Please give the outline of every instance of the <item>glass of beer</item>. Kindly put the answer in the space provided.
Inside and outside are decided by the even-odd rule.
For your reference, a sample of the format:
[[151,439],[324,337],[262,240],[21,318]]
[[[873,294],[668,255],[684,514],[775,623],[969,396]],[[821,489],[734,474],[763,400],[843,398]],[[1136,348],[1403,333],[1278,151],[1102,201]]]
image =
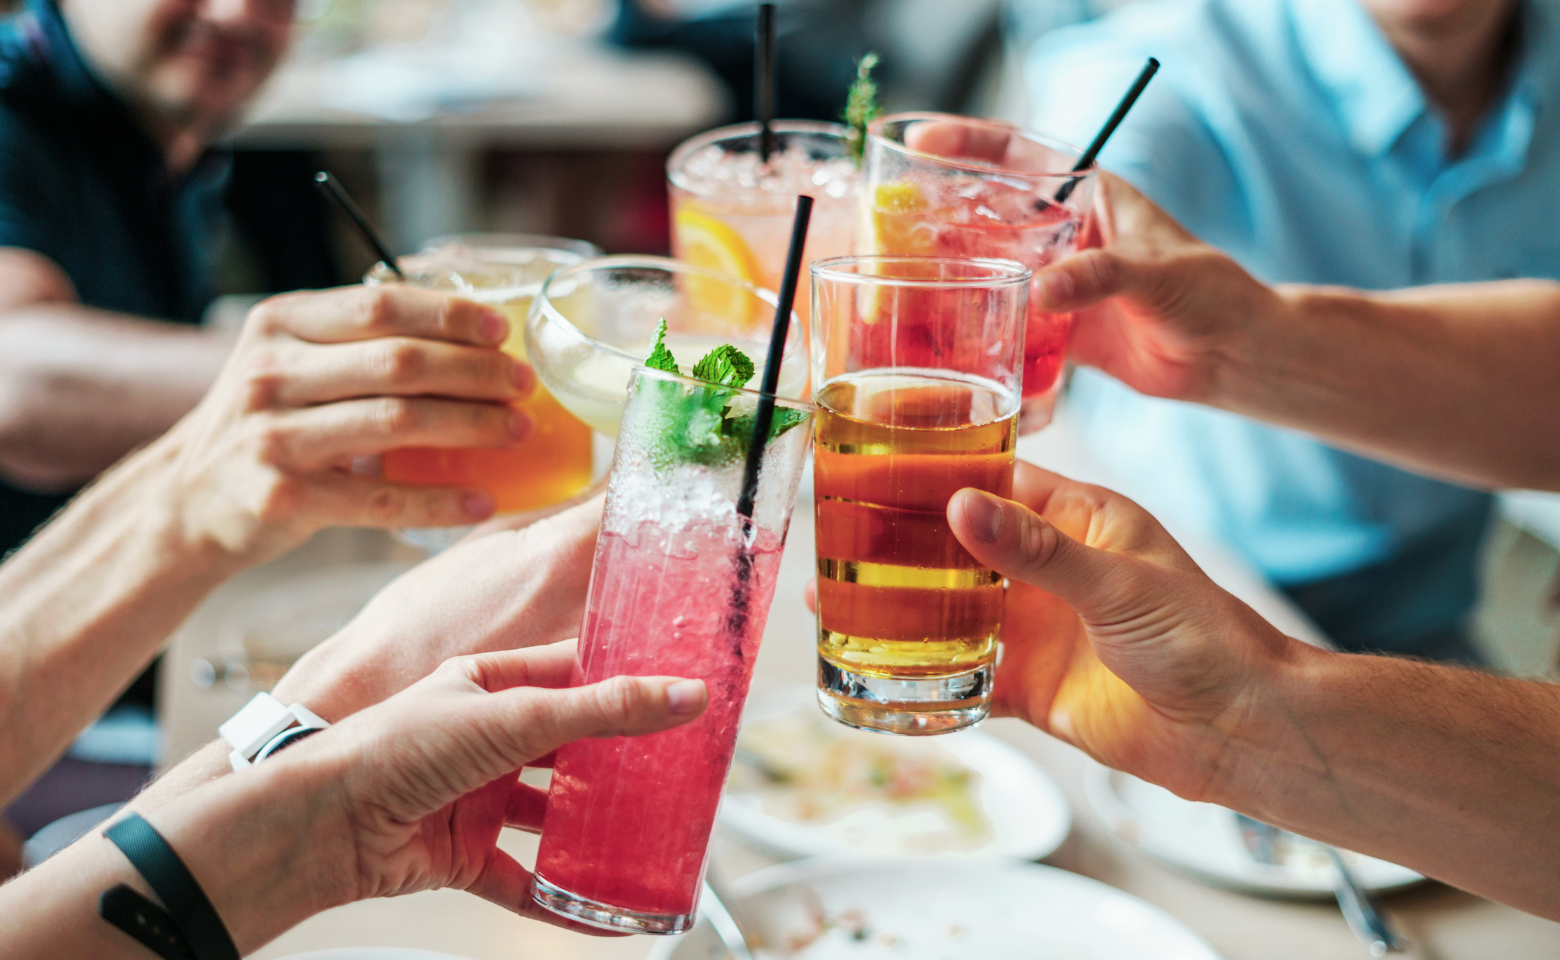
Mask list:
[[[595,477],[595,445],[590,428],[558,403],[545,387],[538,386],[531,396],[515,404],[526,411],[534,424],[531,435],[515,446],[500,449],[404,448],[386,452],[382,459],[383,476],[398,483],[479,488],[494,496],[497,514],[545,514],[563,506],[590,487]],[[423,252],[397,261],[409,285],[451,293],[494,307],[509,320],[510,333],[501,349],[518,359],[527,360],[524,330],[527,314],[542,285],[554,272],[585,260],[594,248],[580,241],[534,236],[477,235],[442,239]],[[442,550],[469,532],[469,527],[402,530],[402,539],[429,550]],[[364,277],[367,284],[397,282],[387,266],[378,264]]]
[[815,452],[819,701],[825,713],[850,726],[902,735],[934,735],[968,727],[987,716],[1005,589],[1001,575],[979,564],[954,538],[945,513],[952,494],[967,486],[1010,497],[1022,390],[1025,318],[1031,270],[1013,260],[851,256],[818,262],[811,268]]

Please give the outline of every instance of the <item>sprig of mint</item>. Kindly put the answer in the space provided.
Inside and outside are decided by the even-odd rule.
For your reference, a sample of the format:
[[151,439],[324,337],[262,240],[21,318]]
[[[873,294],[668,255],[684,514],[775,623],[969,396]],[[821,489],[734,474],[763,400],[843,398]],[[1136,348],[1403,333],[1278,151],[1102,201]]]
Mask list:
[[[735,393],[753,378],[756,368],[750,357],[728,343],[709,352],[694,366],[691,377],[708,382],[706,387],[688,387],[674,383],[657,382],[657,401],[646,414],[653,421],[639,425],[654,463],[666,467],[687,462],[719,466],[744,456],[756,425],[756,405]],[[665,342],[667,327],[664,317],[658,322],[654,341],[645,362],[647,367],[679,375],[683,373]],[[775,406],[769,436],[771,441],[807,419],[807,414],[788,407]]]
[[878,98],[878,88],[870,73],[880,63],[880,57],[874,52],[869,52],[858,60],[856,66],[856,76],[848,92],[846,106],[842,115],[845,124],[850,128],[847,146],[849,154],[858,167],[862,165],[867,137],[867,126],[882,113],[883,108]]

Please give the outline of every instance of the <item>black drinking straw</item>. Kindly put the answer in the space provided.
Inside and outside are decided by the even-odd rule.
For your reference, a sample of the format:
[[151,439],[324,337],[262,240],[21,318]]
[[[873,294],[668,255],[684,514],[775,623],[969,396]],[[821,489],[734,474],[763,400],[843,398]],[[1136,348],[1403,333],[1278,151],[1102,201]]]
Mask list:
[[[1158,59],[1150,57],[1131,87],[1118,104],[1112,114],[1074,166],[1073,172],[1086,170],[1094,164],[1100,152],[1160,68]],[[1054,202],[1058,204],[1065,202],[1081,180],[1074,177],[1063,184],[1054,196]]]
[[370,223],[361,209],[333,175],[327,171],[320,171],[313,177],[317,186],[348,218],[356,227],[360,235],[379,257],[381,262],[390,269],[398,280],[405,281],[406,277],[397,264],[396,259],[382,238]]
[[775,3],[760,3],[758,10],[755,59],[755,114],[760,124],[760,157],[763,164],[768,164],[774,146],[772,130],[776,98],[775,29]]
[[788,254],[782,279],[755,419],[754,431],[746,457],[743,484],[737,507],[738,514],[751,522],[756,499],[759,471],[773,421],[776,395],[803,256],[813,202],[810,196],[800,194],[798,198]]
[[752,545],[757,538],[753,519],[760,469],[773,421],[776,396],[790,320],[802,263],[802,256],[814,199],[802,194],[798,199],[788,255],[779,293],[778,301],[755,418],[753,433],[745,460],[743,483],[737,506],[742,535],[737,549],[736,564],[737,581],[733,587],[727,626],[732,636],[743,636],[747,628],[749,587],[754,561]]

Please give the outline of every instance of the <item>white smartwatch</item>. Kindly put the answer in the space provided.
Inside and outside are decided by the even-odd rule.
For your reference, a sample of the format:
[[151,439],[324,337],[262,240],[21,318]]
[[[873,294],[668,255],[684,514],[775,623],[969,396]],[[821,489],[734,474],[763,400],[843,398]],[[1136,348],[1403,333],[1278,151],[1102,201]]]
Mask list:
[[268,693],[261,692],[231,718],[219,727],[219,736],[234,748],[230,754],[230,761],[234,771],[241,771],[308,736],[328,727],[328,723],[301,705],[286,706]]

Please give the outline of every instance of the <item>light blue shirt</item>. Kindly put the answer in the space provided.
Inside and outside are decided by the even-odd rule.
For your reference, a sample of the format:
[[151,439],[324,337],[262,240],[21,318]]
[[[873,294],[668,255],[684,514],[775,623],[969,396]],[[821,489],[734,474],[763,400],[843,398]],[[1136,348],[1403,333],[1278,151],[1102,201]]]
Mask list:
[[[1560,115],[1556,114],[1559,46],[1555,0],[1526,3],[1514,78],[1461,157],[1446,155],[1446,130],[1411,75],[1357,0],[1154,0],[1042,38],[1026,65],[1037,129],[1077,143],[1087,142],[1150,54],[1164,67],[1102,155],[1102,165],[1132,182],[1200,237],[1227,251],[1262,280],[1381,288],[1526,276],[1560,278]],[[1278,584],[1295,585],[1364,572],[1365,579],[1311,613],[1346,640],[1394,649],[1404,638],[1457,626],[1473,603],[1475,555],[1488,505],[1487,495],[1430,480],[1328,447],[1307,437],[1211,409],[1142,397],[1096,371],[1078,371],[1067,409],[1096,453],[1149,509],[1231,541]]]

